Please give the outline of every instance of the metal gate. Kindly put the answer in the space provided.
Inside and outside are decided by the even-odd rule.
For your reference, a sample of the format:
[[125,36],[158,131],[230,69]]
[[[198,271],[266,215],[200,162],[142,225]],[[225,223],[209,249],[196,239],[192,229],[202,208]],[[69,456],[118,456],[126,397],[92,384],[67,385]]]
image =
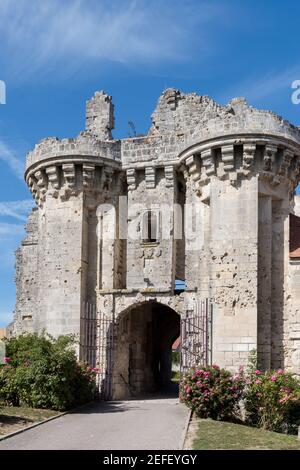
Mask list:
[[195,300],[191,308],[186,310],[185,314],[181,318],[181,349],[180,372],[184,373],[189,369],[195,366],[203,366],[211,364],[212,350],[212,305],[208,299],[202,300]]
[[[112,395],[112,388],[114,357],[115,321],[115,317],[101,312],[97,312],[96,305],[87,303],[83,305],[81,320],[80,358],[97,372],[97,382],[99,393],[99,397],[106,400],[111,399]],[[208,299],[194,301],[192,305],[181,318],[181,349],[180,372],[184,373],[189,369],[195,366],[203,366],[211,363],[212,339],[212,306]]]
[[95,304],[86,303],[82,309],[81,323],[80,358],[97,372],[97,384],[100,398],[107,400],[111,398],[112,394],[113,355],[114,344],[115,324],[114,317],[106,315],[105,313],[97,312]]

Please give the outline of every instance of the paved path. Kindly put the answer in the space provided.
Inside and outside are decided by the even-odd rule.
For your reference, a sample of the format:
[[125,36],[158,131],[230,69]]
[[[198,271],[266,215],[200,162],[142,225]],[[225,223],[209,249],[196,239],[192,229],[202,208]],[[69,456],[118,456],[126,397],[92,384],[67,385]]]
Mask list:
[[188,410],[174,398],[139,400],[99,403],[86,406],[75,412],[60,417],[0,442],[0,450],[53,450],[58,449],[69,450],[82,449],[87,450],[91,449],[100,450],[152,450],[175,450],[179,448],[188,416]]

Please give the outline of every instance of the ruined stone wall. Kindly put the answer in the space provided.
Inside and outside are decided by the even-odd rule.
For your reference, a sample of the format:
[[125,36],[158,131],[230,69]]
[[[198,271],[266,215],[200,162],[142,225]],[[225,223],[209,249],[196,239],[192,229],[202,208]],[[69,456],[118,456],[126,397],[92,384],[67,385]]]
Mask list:
[[26,226],[26,237],[22,242],[21,246],[16,252],[16,289],[17,287],[16,307],[14,313],[14,318],[13,333],[18,334],[24,331],[34,331],[38,328],[39,320],[39,311],[37,308],[36,301],[39,291],[39,276],[40,272],[39,253],[39,217],[38,208],[33,209],[28,218],[28,222]]
[[[127,262],[127,288],[141,288],[146,287],[167,288],[172,289],[174,284],[175,277],[174,260],[174,243],[172,235],[173,221],[173,206],[175,202],[174,182],[170,183],[165,177],[165,172],[163,168],[146,167],[146,170],[135,170],[134,184],[129,178],[130,187],[128,195],[128,217]],[[155,214],[157,221],[157,238],[156,242],[145,242],[143,231],[147,228],[144,225],[146,210],[152,210]]]
[[228,369],[235,369],[239,365],[246,365],[249,352],[257,347],[257,232],[258,228],[257,197],[257,180],[254,178],[249,181],[243,179],[238,187],[234,187],[228,182],[223,182],[216,179],[211,182],[210,219],[210,264],[209,268],[210,280],[210,294],[214,307],[214,321],[213,325],[214,337],[214,348],[213,353],[214,361],[224,364]]
[[174,212],[173,222],[174,244],[173,260],[175,273],[175,280],[181,280],[186,281],[186,248],[185,225],[185,216],[186,194],[187,196],[186,187],[186,183],[183,175],[175,171],[172,167],[172,174],[175,179],[174,184],[175,197],[176,205]]
[[[183,297],[173,295],[175,277],[186,280],[187,290],[184,295],[191,299],[209,297],[213,303],[213,361],[233,370],[246,363],[251,349],[257,349],[262,368],[287,366],[299,371],[299,353],[300,269],[297,261],[289,262],[289,211],[298,211],[298,203],[292,203],[300,172],[300,130],[272,112],[249,107],[243,98],[234,99],[223,107],[209,97],[183,93],[173,88],[164,91],[152,116],[152,125],[147,135],[118,141],[111,138],[114,125],[112,98],[99,91],[87,104],[86,129],[73,139],[46,138],[28,155],[25,179],[39,207],[29,219],[28,235],[17,253],[17,301],[14,327],[17,333],[31,327],[34,331],[45,328],[53,334],[80,332],[81,305],[88,301],[112,317],[147,297],[145,292],[183,312]],[[144,211],[150,209],[157,213],[158,228],[156,240],[144,242]],[[180,240],[176,240],[173,209],[174,202],[184,209],[185,225],[193,228]],[[124,212],[129,232],[119,240],[119,195],[128,196],[127,207]],[[114,205],[116,221],[113,227],[110,217],[97,212],[102,203]]]
[[249,352],[255,349],[258,353],[258,357],[261,367],[281,367],[284,362],[283,352],[284,338],[284,294],[286,288],[288,249],[288,217],[297,169],[297,156],[289,148],[283,149],[270,140],[265,146],[260,139],[256,144],[247,136],[228,146],[227,139],[210,142],[210,146],[199,144],[199,154],[196,147],[193,154],[184,159],[188,170],[186,202],[197,201],[201,216],[198,232],[202,234],[198,253],[189,252],[189,241],[186,242],[187,285],[196,289],[202,296],[209,296],[213,303],[214,312],[213,327],[214,349],[213,354],[214,360],[234,369],[247,363]]
[[[285,281],[284,304],[284,315],[282,320],[283,324],[284,338],[283,348],[284,346],[284,363],[286,367],[300,375],[300,258],[296,256],[289,257],[286,253],[284,261],[286,269],[285,270]],[[300,197],[296,195],[291,202],[291,212],[298,216],[299,216],[299,209]],[[290,223],[285,222],[285,238],[288,244],[290,234]],[[296,236],[296,243],[299,239],[298,233]],[[293,245],[292,250],[296,249]]]
[[82,236],[83,216],[83,203],[82,194],[65,201],[50,197],[46,199],[40,219],[41,242],[40,247],[40,263],[42,267],[40,275],[40,280],[42,291],[39,297],[39,309],[41,313],[39,321],[39,329],[45,328],[49,333],[55,336],[59,334],[74,333],[79,334],[81,301],[81,280],[86,260],[83,256],[83,240]]
[[[286,281],[287,288],[285,298],[285,313],[284,317],[285,343],[285,365],[298,374],[300,374],[300,259],[296,257],[293,257],[288,260],[288,275]],[[300,196],[296,194],[291,205],[291,212],[299,217],[300,215]],[[286,226],[286,232],[289,232],[288,228]]]
[[112,134],[111,132],[114,127],[114,107],[112,103],[112,97],[107,95],[102,91],[94,93],[96,94],[87,102],[86,107],[86,129],[92,134],[97,137],[100,141],[111,140],[112,138]]
[[300,259],[295,259],[290,261],[289,270],[289,274],[287,282],[288,288],[286,297],[284,321],[285,333],[285,366],[300,375]]
[[258,197],[258,265],[257,273],[258,297],[258,339],[258,345],[259,367],[266,369],[271,368],[272,334],[272,198],[270,195],[262,194]]
[[271,327],[272,331],[271,342],[271,368],[287,367],[287,363],[285,351],[285,339],[287,326],[286,323],[286,307],[288,291],[289,261],[289,222],[290,202],[286,196],[285,198],[272,201],[272,289],[271,304],[272,320]]

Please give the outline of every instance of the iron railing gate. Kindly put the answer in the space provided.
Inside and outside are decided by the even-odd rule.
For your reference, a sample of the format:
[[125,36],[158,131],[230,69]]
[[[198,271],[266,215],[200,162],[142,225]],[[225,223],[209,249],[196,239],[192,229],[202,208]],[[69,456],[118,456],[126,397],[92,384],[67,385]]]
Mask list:
[[184,373],[189,369],[195,366],[203,366],[211,364],[212,348],[212,305],[208,299],[202,300],[195,300],[191,308],[186,310],[185,314],[181,318],[181,350],[180,371],[182,375]]
[[[112,398],[112,389],[114,354],[115,326],[115,317],[101,312],[98,312],[94,304],[87,303],[83,306],[81,320],[80,358],[91,367],[96,369],[97,373],[97,382],[100,398],[107,400]],[[208,299],[194,301],[192,305],[181,317],[181,345],[180,368],[181,375],[189,369],[195,366],[207,365],[211,363],[212,339],[212,305]]]
[[83,305],[81,320],[81,327],[80,350],[80,357],[83,362],[87,363],[90,367],[95,368],[97,367],[97,345],[98,327],[96,306],[89,303]]
[[96,306],[87,302],[83,307],[81,319],[81,330],[80,353],[81,360],[96,370],[97,384],[100,397],[107,400],[111,398],[112,394],[113,353],[114,338],[115,330],[115,323],[114,318],[96,310]]
[[115,324],[114,317],[109,316],[104,313],[98,312],[98,338],[97,343],[98,347],[99,387],[100,397],[107,400],[112,398],[112,390],[113,368],[114,337],[115,333]]

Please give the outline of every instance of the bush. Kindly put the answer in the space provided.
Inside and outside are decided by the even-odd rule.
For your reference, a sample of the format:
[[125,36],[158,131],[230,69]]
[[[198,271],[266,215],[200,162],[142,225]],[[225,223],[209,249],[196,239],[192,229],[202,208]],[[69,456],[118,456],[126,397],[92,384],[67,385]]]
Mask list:
[[197,369],[193,369],[183,376],[180,385],[180,400],[190,408],[201,418],[211,418],[217,420],[228,420],[236,418],[239,413],[239,402],[242,396],[244,385],[244,377],[242,373],[234,375],[224,369],[221,369],[216,365]]
[[74,338],[67,336],[62,336],[57,339],[45,334],[26,334],[9,340],[6,345],[6,364],[0,367],[0,398],[8,404],[17,405],[22,404],[32,407],[65,410],[93,399],[95,391],[95,372],[85,365],[77,363],[74,347]]
[[297,429],[300,424],[300,382],[291,374],[280,369],[277,371],[268,371],[263,373],[259,370],[254,371],[247,376],[246,385],[244,396],[244,401],[246,416],[246,420],[248,424],[270,430],[281,432],[296,433]]

